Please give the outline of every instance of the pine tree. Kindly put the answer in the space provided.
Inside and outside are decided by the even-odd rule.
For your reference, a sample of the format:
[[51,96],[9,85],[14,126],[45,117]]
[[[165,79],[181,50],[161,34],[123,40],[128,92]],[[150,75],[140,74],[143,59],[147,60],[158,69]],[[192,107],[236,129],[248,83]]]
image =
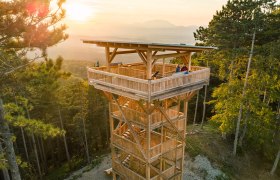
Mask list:
[[[27,0],[12,0],[10,1],[1,1],[0,4],[0,48],[0,76],[1,82],[5,82],[9,78],[11,78],[10,74],[24,67],[25,67],[38,58],[46,55],[46,51],[47,47],[54,45],[67,38],[68,37],[64,33],[66,26],[58,24],[65,14],[65,12],[62,8],[63,0],[58,0],[56,9],[50,9],[50,5],[51,1]],[[0,121],[1,125],[1,136],[3,137],[6,148],[6,155],[11,172],[12,178],[16,180],[21,179],[15,155],[7,122],[4,118],[4,113],[2,105],[2,99],[4,94],[1,92],[0,96],[1,106],[1,117]],[[36,56],[32,59],[25,58],[26,53],[37,48],[42,52],[40,56]]]

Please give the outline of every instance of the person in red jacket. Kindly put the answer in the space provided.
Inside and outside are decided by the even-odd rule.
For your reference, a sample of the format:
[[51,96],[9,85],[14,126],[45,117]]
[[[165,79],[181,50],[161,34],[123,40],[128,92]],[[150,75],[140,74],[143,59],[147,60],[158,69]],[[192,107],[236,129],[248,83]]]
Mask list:
[[186,65],[183,65],[181,69],[181,73],[183,71],[188,71],[188,67],[187,69]]

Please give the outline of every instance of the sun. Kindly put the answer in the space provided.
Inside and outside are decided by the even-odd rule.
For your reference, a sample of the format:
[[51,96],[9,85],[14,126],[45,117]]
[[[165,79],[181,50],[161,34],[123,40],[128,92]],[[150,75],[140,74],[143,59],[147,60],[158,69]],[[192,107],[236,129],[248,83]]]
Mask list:
[[94,13],[92,9],[89,7],[83,4],[79,3],[65,3],[65,5],[63,6],[66,10],[66,18],[68,18],[72,20],[79,21],[83,22],[89,20],[91,16],[92,17]]

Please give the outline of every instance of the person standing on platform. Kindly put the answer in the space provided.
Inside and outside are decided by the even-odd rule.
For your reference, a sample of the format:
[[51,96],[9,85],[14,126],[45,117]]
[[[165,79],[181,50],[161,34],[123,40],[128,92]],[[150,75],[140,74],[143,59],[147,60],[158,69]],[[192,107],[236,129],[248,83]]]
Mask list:
[[179,70],[181,69],[179,63],[176,68],[176,73],[181,71]]
[[187,69],[186,65],[183,65],[181,69],[181,72],[186,71],[188,71],[188,67]]

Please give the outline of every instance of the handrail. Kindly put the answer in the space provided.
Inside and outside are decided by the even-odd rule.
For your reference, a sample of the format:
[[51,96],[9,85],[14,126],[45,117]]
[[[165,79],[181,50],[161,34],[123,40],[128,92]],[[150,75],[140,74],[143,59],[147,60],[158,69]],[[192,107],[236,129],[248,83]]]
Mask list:
[[127,76],[113,73],[100,70],[98,70],[91,68],[88,67],[88,71],[91,72],[100,74],[107,75],[109,76],[122,78],[128,80],[139,82],[144,84],[148,84],[148,81],[146,80],[141,79]]
[[156,95],[178,87],[184,87],[188,85],[191,85],[203,82],[208,82],[210,74],[210,69],[205,67],[193,66],[192,69],[197,69],[185,75],[183,72],[175,73],[173,75],[159,79],[151,80],[151,82],[149,85],[149,80],[141,79],[136,77],[132,77],[115,73],[113,72],[108,72],[104,70],[99,70],[88,67],[88,76],[89,82],[100,84],[107,86],[111,86],[117,89],[123,90],[137,94],[141,94],[148,97],[148,86],[151,85],[152,92],[151,96]]
[[171,76],[159,79],[153,80],[152,79],[151,84],[155,84],[157,83],[166,81],[179,78],[181,77],[185,77],[196,74],[201,74],[202,72],[206,72],[210,70],[209,68],[206,68],[192,72],[188,73],[189,74],[184,74],[184,72],[178,72],[178,74],[175,73],[174,76]]

